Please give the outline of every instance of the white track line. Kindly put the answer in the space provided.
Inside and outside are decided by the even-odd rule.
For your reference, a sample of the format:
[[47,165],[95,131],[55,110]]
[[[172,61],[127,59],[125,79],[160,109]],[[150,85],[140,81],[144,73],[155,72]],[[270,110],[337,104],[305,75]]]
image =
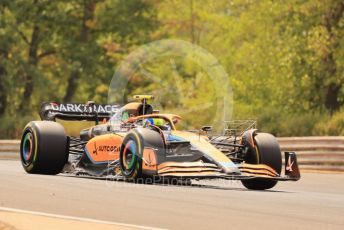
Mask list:
[[14,212],[19,213],[35,215],[46,217],[56,218],[70,220],[88,222],[100,224],[116,225],[119,226],[135,228],[139,229],[152,230],[167,230],[165,229],[152,227],[139,225],[128,224],[117,222],[99,220],[95,219],[78,217],[62,215],[48,213],[32,211],[27,210],[10,208],[6,207],[1,207],[0,205],[0,211]]

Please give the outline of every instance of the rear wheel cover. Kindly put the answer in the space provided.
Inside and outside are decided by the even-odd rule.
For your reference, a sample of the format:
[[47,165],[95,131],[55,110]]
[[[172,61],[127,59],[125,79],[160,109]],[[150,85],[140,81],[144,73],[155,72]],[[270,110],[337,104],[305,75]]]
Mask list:
[[28,131],[24,137],[23,144],[22,150],[23,148],[22,155],[25,165],[27,163],[31,160],[34,147],[33,144],[33,137],[31,133],[29,132]]
[[21,143],[20,150],[22,163],[24,167],[28,167],[29,170],[32,169],[34,163],[36,159],[37,153],[37,139],[36,135],[33,130],[29,127],[27,127],[24,132]]
[[130,171],[133,169],[137,156],[137,147],[136,143],[132,140],[129,140],[126,144],[123,151],[123,163],[124,169]]

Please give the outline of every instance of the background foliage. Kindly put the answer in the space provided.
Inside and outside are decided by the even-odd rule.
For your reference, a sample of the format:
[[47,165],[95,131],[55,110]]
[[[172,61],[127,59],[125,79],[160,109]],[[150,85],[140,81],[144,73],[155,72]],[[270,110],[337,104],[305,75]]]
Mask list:
[[[118,64],[133,50],[144,43],[166,38],[184,39],[202,47],[215,56],[225,68],[233,88],[234,102],[234,119],[258,119],[259,129],[281,136],[324,135],[343,135],[344,125],[344,73],[343,69],[344,65],[344,2],[340,0],[290,0],[286,1],[228,0],[185,0],[160,1],[156,0],[55,0],[0,0],[0,138],[17,138],[26,122],[37,118],[37,111],[41,102],[45,101],[84,102],[91,99],[104,104],[107,100],[108,85]],[[207,87],[206,75],[188,60],[176,60],[179,82],[171,92],[163,92],[166,97],[172,98],[174,90],[182,92],[162,106],[163,111],[185,100],[184,105],[201,104],[205,97],[212,98],[215,90]],[[142,72],[137,74],[128,90],[128,95],[134,93],[150,93],[159,90],[160,84],[145,83]],[[169,63],[156,63],[146,68],[156,76],[160,76],[165,84],[173,82],[176,76]],[[196,114],[193,118],[196,125],[204,121]],[[207,94],[192,93],[203,89]]]

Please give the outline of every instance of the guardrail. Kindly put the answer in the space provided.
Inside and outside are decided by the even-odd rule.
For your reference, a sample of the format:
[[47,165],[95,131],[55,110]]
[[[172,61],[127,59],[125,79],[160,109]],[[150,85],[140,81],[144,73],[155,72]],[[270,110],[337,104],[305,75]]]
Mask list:
[[0,159],[19,159],[20,140],[0,140]]
[[[315,136],[313,137],[281,137],[277,139],[279,143],[282,151],[294,151],[297,153],[299,166],[300,166],[301,170],[332,171],[339,171],[344,172],[344,137],[331,136],[327,137],[319,137]],[[19,159],[19,148],[20,140],[0,140],[0,159]]]
[[344,137],[333,136],[329,136],[323,137],[314,136],[312,137],[281,137],[277,139],[279,143],[282,151],[295,151],[297,154],[299,166],[302,170],[332,171],[339,171],[344,172]]

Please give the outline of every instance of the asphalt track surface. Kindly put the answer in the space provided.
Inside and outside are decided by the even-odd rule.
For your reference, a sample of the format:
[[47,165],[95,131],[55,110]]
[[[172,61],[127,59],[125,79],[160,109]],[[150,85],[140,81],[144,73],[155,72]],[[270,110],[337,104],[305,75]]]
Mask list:
[[90,218],[94,220],[105,221],[128,224],[127,226],[172,229],[289,229],[344,229],[344,174],[326,174],[304,173],[301,180],[297,182],[280,182],[273,190],[265,191],[248,191],[237,181],[196,181],[193,186],[146,185],[62,176],[29,175],[24,172],[19,161],[0,160],[0,209],[5,207],[43,213],[84,218]]

